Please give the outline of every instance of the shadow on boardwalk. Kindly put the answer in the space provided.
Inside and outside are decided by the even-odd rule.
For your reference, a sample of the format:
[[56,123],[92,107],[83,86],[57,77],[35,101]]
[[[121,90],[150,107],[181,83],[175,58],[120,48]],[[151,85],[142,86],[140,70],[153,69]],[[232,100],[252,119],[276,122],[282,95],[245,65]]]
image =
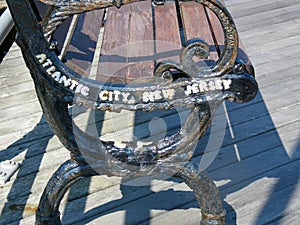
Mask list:
[[[219,187],[223,199],[232,193],[236,192],[261,179],[267,177],[277,178],[277,181],[259,213],[255,223],[256,225],[268,223],[279,224],[280,219],[289,205],[299,179],[299,174],[290,172],[300,170],[299,161],[300,144],[297,146],[293,156],[289,157],[286,152],[262,98],[258,96],[254,102],[243,106],[237,106],[233,104],[228,104],[229,115],[235,132],[235,139],[227,132],[224,140],[223,147],[214,162],[208,169],[214,180],[220,181],[225,180],[231,181]],[[98,217],[122,210],[126,212],[125,221],[120,221],[120,224],[132,225],[137,224],[150,225],[151,209],[165,210],[199,208],[192,191],[176,191],[169,189],[157,193],[152,191],[150,183],[144,186],[139,187],[120,184],[122,198],[103,204],[85,212],[85,207],[91,179],[86,179],[80,184],[83,185],[80,201],[76,201],[76,213],[70,213],[70,209],[74,207],[74,202],[70,201],[66,206],[65,212],[62,217],[63,224],[83,224],[93,221]],[[33,130],[4,150],[0,151],[0,161],[12,158],[27,149],[25,157],[16,179],[12,185],[3,209],[1,213],[1,224],[7,224],[13,222],[19,224],[26,210],[26,206],[40,166],[49,141],[53,135],[43,117]],[[224,202],[227,213],[227,224],[236,224],[236,213],[229,203]],[[195,155],[200,155],[207,140],[207,136],[204,136]],[[68,196],[69,200],[78,198],[76,189],[72,186]],[[27,160],[34,156],[36,163],[28,165]],[[143,192],[142,196],[132,197],[136,191]],[[276,195],[280,195],[283,190],[287,190],[281,198],[274,199]],[[27,174],[27,166],[30,166],[30,174]],[[37,139],[41,134],[46,134],[41,138]],[[170,202],[162,202],[166,199],[170,199]],[[18,179],[26,175],[26,179]],[[152,201],[143,200],[147,198]]]

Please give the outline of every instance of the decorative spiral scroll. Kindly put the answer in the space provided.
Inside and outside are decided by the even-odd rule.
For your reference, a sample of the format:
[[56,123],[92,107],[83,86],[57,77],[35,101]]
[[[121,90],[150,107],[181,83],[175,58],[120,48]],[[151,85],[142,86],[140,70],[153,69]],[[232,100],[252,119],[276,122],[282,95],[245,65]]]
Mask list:
[[196,57],[199,59],[207,59],[209,55],[209,46],[204,40],[197,38],[188,41],[185,47],[183,47],[180,56],[180,64],[172,60],[166,60],[159,63],[156,68],[154,75],[168,81],[173,81],[173,76],[171,72],[172,69],[177,71],[181,73],[181,76],[192,78],[196,78],[207,77],[207,74],[211,74],[211,71],[200,66],[194,62],[193,58]]

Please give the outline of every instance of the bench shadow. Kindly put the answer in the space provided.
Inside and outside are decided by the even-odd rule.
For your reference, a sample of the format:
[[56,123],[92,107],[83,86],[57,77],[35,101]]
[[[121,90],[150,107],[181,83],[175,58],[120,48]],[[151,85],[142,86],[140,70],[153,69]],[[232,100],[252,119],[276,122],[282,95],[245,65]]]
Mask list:
[[[30,215],[34,214],[37,207],[37,205],[28,203],[29,196],[32,194],[31,190],[36,179],[38,173],[45,153],[48,145],[49,140],[54,136],[48,125],[43,115],[40,120],[36,126],[32,130],[17,141],[11,144],[7,149],[0,151],[0,161],[3,161],[12,159],[16,156],[26,151],[24,158],[21,166],[17,172],[16,179],[13,183],[7,196],[6,201],[2,210],[1,215],[2,219],[4,219],[4,224],[9,223],[12,217],[15,224],[19,224],[22,218],[24,213]],[[28,172],[28,168],[30,168],[30,172]]]
[[[215,159],[208,169],[208,172],[214,180],[221,183],[219,187],[221,195],[224,200],[224,206],[227,212],[226,223],[232,225],[237,223],[235,208],[226,202],[226,197],[233,193],[237,192],[262,179],[267,178],[273,178],[278,179],[262,206],[256,219],[255,225],[268,223],[272,220],[274,224],[278,224],[289,204],[296,189],[296,185],[299,181],[299,175],[295,174],[289,178],[289,184],[286,183],[286,174],[281,172],[279,168],[289,166],[289,164],[299,160],[299,144],[294,151],[294,155],[290,157],[287,153],[285,149],[261,95],[259,93],[257,97],[253,102],[241,105],[237,105],[232,103],[227,104],[227,107],[233,130],[242,134],[235,133],[235,139],[227,129],[222,147]],[[89,210],[82,215],[79,220],[85,223],[91,222],[99,217],[116,212],[125,211],[125,218],[123,223],[127,225],[137,224],[150,225],[151,210],[162,210],[167,212],[176,209],[187,210],[193,208],[199,208],[192,191],[181,191],[170,189],[157,192],[151,191],[151,184],[137,187],[133,186],[129,186],[122,182],[120,186],[122,197]],[[276,204],[276,209],[277,217],[271,218],[274,205],[274,197],[279,191],[290,187],[290,191],[280,200],[280,204]],[[208,133],[200,141],[194,157],[197,158],[196,163],[200,161],[209,137]],[[144,193],[143,199],[132,199],[132,193],[138,190]],[[171,206],[164,206],[164,203],[156,204],[167,198],[170,199]],[[145,139],[147,131],[146,130],[141,137]],[[135,135],[139,135],[140,130],[138,130]],[[83,224],[80,221],[75,224]],[[181,181],[171,179],[180,183]],[[260,164],[266,166],[256,166]],[[66,218],[65,222],[68,223]]]
[[[262,98],[259,94],[254,101],[243,105],[227,104],[230,119],[236,136],[234,140],[227,129],[222,148],[207,171],[213,179],[224,184],[219,185],[221,195],[224,200],[224,205],[227,212],[227,224],[236,224],[236,210],[226,202],[226,198],[231,194],[239,191],[264,178],[277,178],[275,183],[260,209],[254,225],[265,224],[271,220],[273,224],[279,224],[281,218],[288,207],[296,190],[296,185],[299,181],[299,174],[289,172],[289,164],[294,171],[300,170],[299,160],[300,142],[296,147],[292,156],[288,155]],[[62,218],[63,224],[69,224],[72,217],[72,224],[83,224],[92,221],[101,216],[120,211],[125,211],[125,218],[122,223],[128,225],[137,224],[150,225],[151,210],[162,210],[167,212],[176,209],[188,210],[194,208],[200,210],[192,191],[178,191],[171,188],[157,192],[152,191],[150,183],[146,183],[142,186],[130,186],[125,184],[125,180],[120,184],[121,198],[96,207],[86,212],[85,209],[91,180],[87,178],[82,182],[80,197],[76,187],[71,187],[67,197],[68,201]],[[13,217],[14,224],[19,224],[24,214],[33,214],[36,206],[30,207],[28,200],[48,144],[53,135],[43,116],[38,124],[27,134],[4,150],[0,151],[0,161],[11,159],[15,156],[26,151],[23,163],[17,174],[17,178],[12,185],[0,217]],[[194,156],[199,163],[209,137],[207,133],[200,141]],[[274,212],[274,196],[280,194],[280,190],[289,188],[288,192],[276,202],[275,217]],[[133,198],[135,191],[142,192],[144,197]],[[73,207],[76,201],[76,215],[70,211]],[[170,199],[170,204],[161,203],[162,199]],[[29,159],[35,156],[34,163]],[[235,144],[238,148],[239,156],[237,154]],[[37,134],[44,134],[43,138]],[[30,174],[26,171],[30,167]],[[98,117],[104,116],[99,113]],[[25,175],[27,179],[22,179]],[[180,181],[171,179],[179,183]],[[96,129],[101,129],[101,126]],[[80,201],[73,200],[80,199]]]

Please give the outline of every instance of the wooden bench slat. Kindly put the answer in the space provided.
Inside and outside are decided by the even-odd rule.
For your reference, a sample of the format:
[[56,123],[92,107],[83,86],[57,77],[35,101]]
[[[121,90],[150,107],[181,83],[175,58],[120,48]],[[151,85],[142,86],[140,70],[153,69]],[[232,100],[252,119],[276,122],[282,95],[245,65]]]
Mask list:
[[155,21],[155,27],[156,49],[156,61],[159,62],[163,60],[171,59],[179,62],[179,57],[182,46],[178,21],[177,17],[176,6],[174,1],[166,1],[164,5],[159,5],[154,7]]
[[105,82],[125,83],[126,76],[127,54],[125,46],[129,32],[128,25],[130,17],[130,5],[124,5],[119,9],[112,7],[107,9],[107,13],[105,25],[104,35],[102,44],[100,56],[96,79],[100,81]]
[[205,62],[209,65],[212,65],[213,61],[217,60],[218,56],[214,40],[213,39],[212,34],[206,13],[206,9],[201,4],[194,2],[183,2],[180,4],[181,8],[181,14],[184,26],[185,36],[185,37],[187,41],[195,38],[199,38],[205,41],[209,46],[210,50],[210,54],[207,61]]
[[123,83],[142,82],[152,79],[154,68],[154,50],[153,33],[152,10],[152,5],[151,1],[144,1],[122,6],[120,9],[114,8],[109,8],[107,16],[104,37],[102,46],[97,80],[109,82]]
[[[148,82],[153,80],[153,74],[155,67],[155,63],[167,59],[172,59],[179,62],[179,57],[182,46],[182,41],[180,35],[180,29],[178,19],[178,13],[180,13],[182,21],[185,40],[189,40],[195,38],[202,38],[210,47],[211,54],[206,62],[210,67],[218,58],[218,50],[222,51],[224,44],[224,37],[222,28],[217,17],[211,11],[204,8],[201,4],[194,2],[180,2],[180,12],[177,12],[175,1],[168,1],[163,5],[155,6],[152,9],[152,4],[150,0],[122,6],[120,9],[114,7],[107,9],[107,13],[106,22],[97,75],[97,80],[116,83]],[[67,64],[74,70],[84,75],[88,76],[100,30],[100,26],[90,25],[95,23],[95,18],[98,19],[97,24],[101,24],[103,15],[103,10],[98,10],[81,15],[66,56]],[[239,58],[244,62],[251,64],[241,45],[239,52]],[[90,41],[85,42],[86,38],[84,35],[89,36]],[[98,16],[92,14],[102,12]]]
[[66,50],[65,60],[67,60],[66,64],[70,67],[75,71],[85,76],[89,76],[90,71],[98,39],[102,22],[103,14],[103,10],[97,10],[81,14],[79,18],[73,35],[69,45]]
[[153,77],[154,65],[154,43],[153,38],[152,5],[152,1],[145,1],[131,4],[131,14],[129,26],[129,32],[127,52],[128,61],[129,65],[128,64],[127,70],[126,83],[137,83],[151,81]]

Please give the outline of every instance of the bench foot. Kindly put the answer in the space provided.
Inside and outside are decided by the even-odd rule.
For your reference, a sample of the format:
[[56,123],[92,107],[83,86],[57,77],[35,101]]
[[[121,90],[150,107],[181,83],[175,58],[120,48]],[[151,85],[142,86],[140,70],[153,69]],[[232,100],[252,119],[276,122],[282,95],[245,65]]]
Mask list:
[[60,203],[66,191],[77,181],[83,178],[92,176],[97,174],[91,167],[90,165],[86,164],[79,164],[76,160],[71,159],[62,164],[58,170],[53,174],[46,187],[41,197],[38,209],[36,213],[36,220],[35,225],[61,225],[60,216],[60,212],[58,211]]
[[[83,178],[92,176],[99,175],[89,164],[80,163],[73,159],[71,159],[62,164],[58,170],[53,175],[49,181],[42,195],[36,215],[36,220],[35,225],[61,225],[59,206],[62,199],[67,190],[76,182]],[[201,208],[202,218],[200,225],[225,225],[226,223],[225,215],[226,215],[217,187],[207,173],[198,169],[197,166],[192,163],[187,163],[187,165],[179,170],[179,171],[173,176],[182,180],[192,189]]]
[[199,169],[196,165],[192,163],[188,163],[188,164],[173,176],[182,180],[192,189],[196,196],[196,198],[201,208],[202,218],[200,225],[226,225],[226,212],[223,206],[221,197],[217,188],[212,179],[208,175],[205,171],[199,171]]

